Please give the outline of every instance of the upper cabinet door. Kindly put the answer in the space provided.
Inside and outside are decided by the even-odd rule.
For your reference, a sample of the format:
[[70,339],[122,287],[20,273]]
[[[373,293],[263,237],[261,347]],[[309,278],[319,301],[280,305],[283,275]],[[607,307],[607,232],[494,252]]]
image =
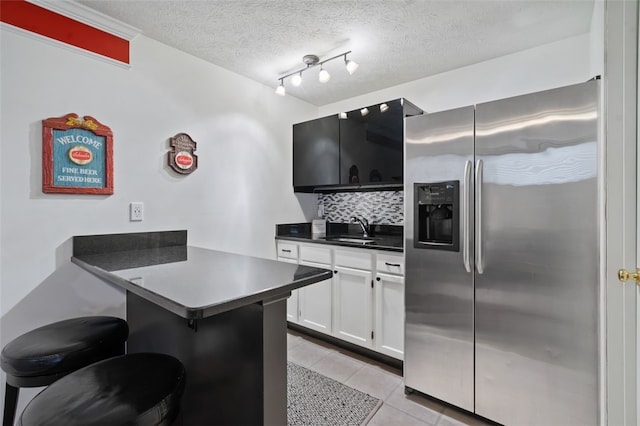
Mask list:
[[420,115],[424,112],[403,98],[363,108],[293,125],[293,184],[295,192],[312,192],[317,189],[327,192],[343,190],[345,186],[357,187],[396,186],[401,187],[403,183],[404,116]]
[[339,184],[339,161],[340,149],[338,116],[334,115],[293,125],[293,185],[295,191],[310,192],[317,186],[332,185]]
[[[340,183],[344,185],[349,184],[403,184],[403,121],[404,115],[402,101],[398,99],[386,103],[348,112],[345,118],[339,119],[340,135]],[[379,106],[386,105],[386,109]]]

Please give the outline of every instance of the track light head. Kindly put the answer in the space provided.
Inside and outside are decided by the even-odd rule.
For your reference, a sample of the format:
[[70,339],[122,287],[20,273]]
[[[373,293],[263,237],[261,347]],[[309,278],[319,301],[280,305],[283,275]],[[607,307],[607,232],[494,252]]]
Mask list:
[[280,79],[280,85],[276,88],[275,93],[280,96],[285,96],[286,90],[285,92],[285,88],[283,84],[283,79]]
[[347,56],[345,53],[344,58],[345,62],[345,66],[349,74],[352,75],[358,69],[359,65],[355,61],[349,60],[348,61]]
[[298,73],[300,74],[296,74],[292,76],[291,81],[292,85],[296,87],[300,86],[302,82],[302,72]]
[[321,83],[325,83],[329,81],[330,77],[331,77],[328,71],[321,67],[318,78]]

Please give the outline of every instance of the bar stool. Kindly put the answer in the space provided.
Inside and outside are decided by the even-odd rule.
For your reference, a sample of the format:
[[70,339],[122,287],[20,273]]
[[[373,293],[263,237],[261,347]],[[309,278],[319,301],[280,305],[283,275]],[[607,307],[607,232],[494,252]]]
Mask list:
[[55,424],[70,426],[109,425],[169,425],[177,417],[185,384],[185,370],[183,364],[177,359],[166,354],[150,353],[136,353],[116,357],[95,363],[74,372],[53,383],[30,401],[19,419],[19,426],[38,426],[52,424],[52,418]]
[[127,323],[124,319],[106,316],[93,316],[69,319],[46,325],[28,332],[14,339],[3,348],[0,358],[0,367],[6,372],[6,384],[3,426],[13,426],[20,387],[36,387],[47,386],[68,374],[92,363],[123,354],[129,331]]

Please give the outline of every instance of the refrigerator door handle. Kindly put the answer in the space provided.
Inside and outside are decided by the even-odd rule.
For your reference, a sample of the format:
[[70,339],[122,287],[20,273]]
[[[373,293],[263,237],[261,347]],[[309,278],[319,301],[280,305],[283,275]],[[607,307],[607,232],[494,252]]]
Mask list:
[[483,264],[482,241],[482,195],[483,173],[483,160],[477,160],[475,174],[475,230],[476,234],[475,237],[476,269],[479,274],[483,274]]
[[471,170],[473,166],[472,161],[468,160],[465,165],[464,178],[463,203],[463,255],[463,260],[466,271],[469,273],[471,272],[470,259],[469,229],[470,211],[470,198],[471,176]]

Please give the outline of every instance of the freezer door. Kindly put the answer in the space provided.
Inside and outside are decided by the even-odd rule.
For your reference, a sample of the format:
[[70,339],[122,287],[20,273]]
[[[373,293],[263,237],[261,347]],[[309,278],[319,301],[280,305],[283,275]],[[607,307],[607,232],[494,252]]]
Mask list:
[[598,423],[598,275],[597,165],[598,143],[598,81],[586,83],[484,104],[476,106],[476,161],[479,166],[476,194],[479,215],[476,234],[482,237],[477,243],[476,308],[475,315],[476,337],[476,413],[503,424],[514,425],[586,425]]
[[[474,409],[473,382],[474,342],[473,317],[473,248],[469,237],[473,235],[471,217],[473,202],[471,187],[473,156],[474,108],[468,107],[460,109],[430,114],[406,119],[405,160],[405,237],[406,271],[405,304],[406,308],[404,373],[406,386],[470,411]],[[419,248],[414,248],[415,184],[458,181],[457,190],[460,208],[458,221],[460,244],[456,249],[444,250],[419,244]]]

